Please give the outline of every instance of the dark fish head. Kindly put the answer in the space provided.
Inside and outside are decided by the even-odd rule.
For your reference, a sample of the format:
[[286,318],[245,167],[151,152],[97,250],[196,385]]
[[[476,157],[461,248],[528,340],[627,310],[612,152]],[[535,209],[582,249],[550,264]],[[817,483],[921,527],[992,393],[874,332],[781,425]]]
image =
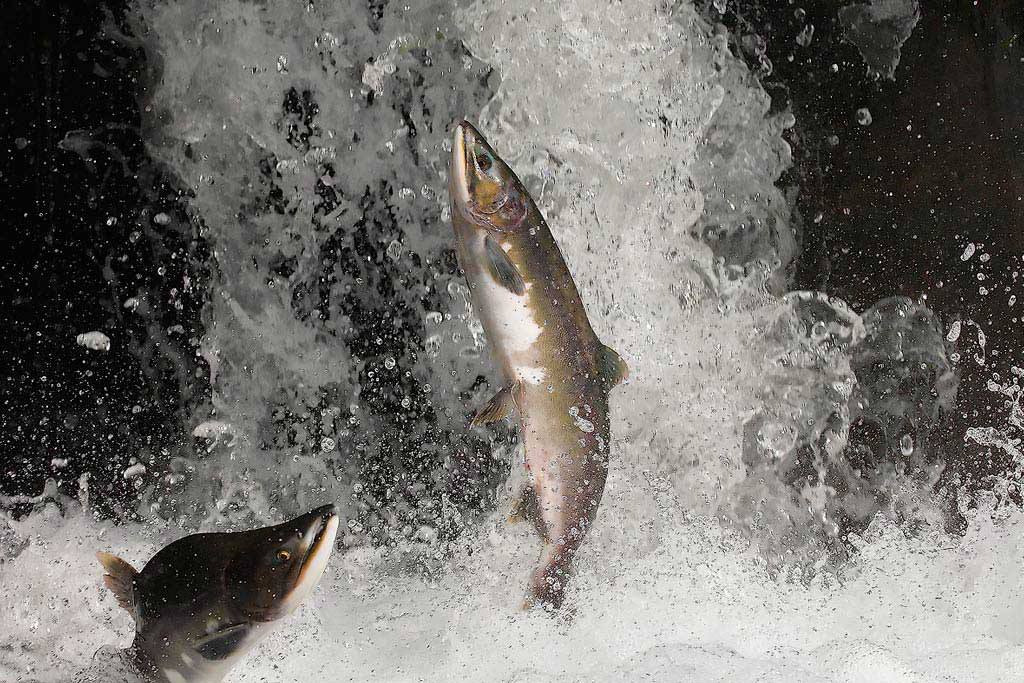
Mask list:
[[311,593],[324,571],[332,551],[339,521],[336,507],[329,504],[280,525],[241,532],[193,534],[177,540],[156,553],[139,573],[128,563],[108,553],[97,554],[106,571],[104,581],[136,621],[136,639],[132,649],[141,667],[163,672],[161,680],[200,682],[219,681],[229,668],[267,632],[269,624],[289,614]]
[[497,155],[481,133],[467,121],[461,121],[455,128],[453,140],[449,182],[453,213],[457,212],[468,223],[478,228],[503,232],[511,232],[522,226],[529,211],[530,201],[523,185],[505,162]]
[[225,585],[231,603],[240,614],[256,622],[274,621],[291,612],[310,594],[322,575],[332,550],[338,526],[337,509],[332,505],[327,505],[280,525],[247,532],[239,541],[234,557],[227,567]]

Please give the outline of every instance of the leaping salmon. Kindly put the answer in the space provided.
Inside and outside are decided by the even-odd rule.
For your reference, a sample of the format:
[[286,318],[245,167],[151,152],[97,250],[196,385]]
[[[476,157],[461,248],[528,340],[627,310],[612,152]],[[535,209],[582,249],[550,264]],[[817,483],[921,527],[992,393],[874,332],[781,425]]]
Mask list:
[[606,481],[610,439],[608,391],[628,377],[628,368],[618,354],[600,342],[591,325],[569,269],[542,215],[519,179],[472,125],[463,120],[455,128],[449,176],[449,192],[459,260],[469,285],[475,310],[483,325],[505,385],[473,418],[474,425],[492,422],[517,411],[529,478],[515,512],[532,520],[544,543],[539,563],[532,575],[529,603],[559,607],[563,601],[573,558],[594,520]]

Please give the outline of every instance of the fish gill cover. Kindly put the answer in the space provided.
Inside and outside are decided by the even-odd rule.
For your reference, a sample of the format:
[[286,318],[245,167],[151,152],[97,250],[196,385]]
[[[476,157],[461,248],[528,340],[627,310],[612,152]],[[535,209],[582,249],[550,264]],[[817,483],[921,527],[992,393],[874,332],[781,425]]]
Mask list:
[[[630,681],[640,672],[696,679],[849,680],[863,673],[925,681],[937,665],[926,654],[971,648],[963,667],[1021,666],[1020,624],[997,595],[1022,595],[1011,560],[997,566],[992,590],[947,581],[947,572],[1014,541],[1018,516],[985,497],[962,546],[942,555],[944,502],[933,493],[943,462],[929,440],[957,391],[939,323],[923,304],[899,297],[879,302],[862,315],[821,292],[785,292],[799,221],[776,182],[792,161],[782,133],[795,122],[789,111],[776,112],[753,72],[730,52],[728,32],[709,24],[689,3],[483,2],[141,2],[132,23],[159,75],[147,96],[143,125],[149,150],[188,188],[188,218],[207,246],[208,286],[194,353],[206,363],[211,394],[188,418],[197,451],[134,471],[142,513],[154,522],[145,540],[81,517],[60,521],[39,497],[40,512],[10,525],[4,584],[38,586],[24,595],[5,594],[16,642],[0,659],[45,681],[127,631],[82,559],[98,542],[139,561],[174,534],[159,522],[212,527],[279,519],[324,501],[340,501],[349,550],[291,628],[266,642],[234,680],[258,680],[280,666],[297,680],[342,674],[358,679],[562,680],[564,675]],[[487,347],[454,258],[445,189],[450,125],[464,115],[474,119],[528,187],[550,222],[600,336],[630,363],[632,380],[612,395],[612,463],[608,487],[570,604],[581,608],[571,629],[537,614],[507,617],[536,548],[529,533],[503,522],[504,480],[517,456],[509,432],[470,432],[467,416],[490,392]],[[47,592],[31,574],[57,550],[65,556],[48,567]],[[879,639],[871,629],[883,623],[908,636],[905,643]],[[977,614],[973,639],[951,626],[967,612]],[[972,437],[1012,446],[1014,437],[994,429]],[[846,570],[825,571],[830,562],[854,553]],[[919,609],[931,610],[935,625],[921,632]],[[804,583],[775,584],[778,571]]]

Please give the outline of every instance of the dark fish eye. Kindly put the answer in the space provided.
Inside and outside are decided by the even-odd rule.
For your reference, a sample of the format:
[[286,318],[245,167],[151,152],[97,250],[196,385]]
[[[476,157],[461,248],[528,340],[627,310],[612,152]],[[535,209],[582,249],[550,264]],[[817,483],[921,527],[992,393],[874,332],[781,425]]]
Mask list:
[[481,171],[487,172],[492,166],[492,162],[490,156],[484,153],[476,155],[476,162]]

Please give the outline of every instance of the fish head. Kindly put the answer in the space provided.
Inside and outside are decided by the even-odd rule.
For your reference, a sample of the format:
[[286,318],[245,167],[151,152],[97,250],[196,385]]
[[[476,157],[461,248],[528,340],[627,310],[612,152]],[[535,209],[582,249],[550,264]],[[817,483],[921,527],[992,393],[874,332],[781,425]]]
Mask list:
[[530,205],[529,196],[521,182],[507,164],[500,158],[480,132],[467,121],[463,120],[456,125],[453,138],[449,180],[452,211],[470,225],[483,230],[505,233],[513,232],[524,224]]
[[226,567],[225,584],[231,608],[242,616],[256,622],[274,621],[290,613],[311,593],[324,571],[333,548],[338,526],[338,514],[334,505],[327,505],[279,525],[247,532],[244,538],[240,538],[234,557]]
[[104,582],[136,622],[136,640],[132,648],[147,668],[163,671],[165,679],[193,681],[217,680],[269,630],[270,623],[290,614],[311,592],[324,572],[334,544],[339,522],[336,506],[328,505],[276,526],[238,532],[193,534],[172,542],[151,558],[140,573],[128,563],[108,553],[97,554],[106,571]]

